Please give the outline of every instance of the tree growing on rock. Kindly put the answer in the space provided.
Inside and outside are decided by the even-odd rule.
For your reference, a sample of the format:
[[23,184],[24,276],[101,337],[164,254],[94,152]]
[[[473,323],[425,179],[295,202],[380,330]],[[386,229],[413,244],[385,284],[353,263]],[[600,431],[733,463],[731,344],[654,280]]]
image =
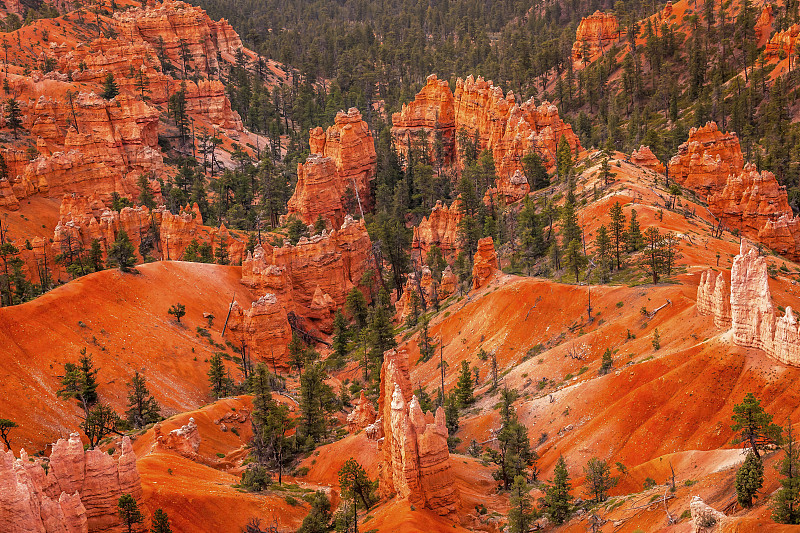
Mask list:
[[186,314],[186,310],[185,305],[180,303],[175,303],[177,304],[172,305],[168,311],[168,314],[174,316],[177,322],[180,323],[180,319]]
[[15,140],[17,138],[17,132],[22,126],[22,115],[19,104],[15,98],[8,98],[5,104],[6,124],[12,129]]
[[600,503],[606,500],[608,496],[608,491],[617,484],[618,479],[611,476],[610,469],[606,461],[601,460],[593,456],[584,468],[584,472],[586,477],[587,491],[588,495],[591,496],[594,502]]
[[782,430],[779,425],[772,423],[772,415],[766,413],[761,405],[761,401],[755,397],[752,393],[748,393],[740,404],[734,405],[732,418],[735,423],[730,427],[737,435],[734,440],[734,444],[745,442],[750,445],[756,457],[761,458],[759,451],[764,449],[769,444],[780,444]]
[[130,494],[123,494],[118,500],[118,505],[117,503],[119,517],[127,528],[128,533],[132,533],[135,525],[144,522],[144,517],[140,510],[136,501]]
[[759,490],[763,485],[763,465],[759,457],[750,451],[741,467],[737,471],[735,481],[738,502],[742,507],[749,508],[753,503],[752,499],[756,497]]
[[127,420],[130,425],[135,428],[141,428],[149,424],[161,421],[160,408],[155,398],[150,393],[147,387],[145,375],[140,374],[137,369],[128,385],[128,409],[126,413]]
[[555,466],[554,475],[554,479],[545,485],[545,495],[541,501],[544,513],[554,524],[561,524],[568,518],[572,511],[572,504],[571,485],[565,459],[561,456]]
[[368,509],[378,500],[374,493],[377,487],[377,482],[372,482],[363,468],[356,460],[350,457],[343,465],[339,471],[339,481],[342,498],[351,502],[354,522],[354,531],[358,531],[357,520],[357,514],[358,508]]
[[787,424],[784,430],[783,441],[784,458],[777,467],[781,477],[779,481],[781,486],[771,501],[772,510],[772,517],[776,522],[786,524],[800,524],[800,448],[794,437],[791,421],[787,419]]
[[119,89],[112,72],[108,72],[104,81],[103,88],[103,92],[101,93],[101,97],[107,100],[111,100],[119,94]]
[[0,418],[0,436],[5,444],[6,448],[10,450],[11,448],[9,437],[9,434],[11,430],[18,427],[18,424],[10,419]]
[[108,253],[107,264],[109,268],[118,267],[123,272],[131,272],[136,262],[134,251],[134,247],[130,240],[126,230],[120,230],[115,240],[109,248]]

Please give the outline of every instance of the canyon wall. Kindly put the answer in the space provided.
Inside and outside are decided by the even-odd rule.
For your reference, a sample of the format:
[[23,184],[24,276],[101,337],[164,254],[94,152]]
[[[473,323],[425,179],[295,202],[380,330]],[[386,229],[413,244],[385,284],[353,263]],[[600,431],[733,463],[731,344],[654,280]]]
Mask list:
[[279,365],[282,370],[288,369],[288,345],[292,337],[292,332],[286,310],[274,294],[268,293],[252,303],[250,309],[244,309],[235,301],[232,306],[228,326],[230,333],[239,344],[244,342],[245,349],[251,358],[264,361],[275,371]]
[[508,197],[512,199],[520,197],[518,183],[511,182],[516,172],[522,170],[522,157],[533,149],[538,151],[548,167],[554,166],[557,146],[563,135],[574,152],[580,150],[580,144],[570,125],[561,119],[555,106],[547,102],[537,106],[532,98],[519,105],[513,92],[503,93],[502,89],[480,77],[476,79],[471,76],[456,81],[456,90],[451,92],[448,84],[432,74],[414,101],[403,106],[400,112],[392,115],[392,134],[397,150],[407,156],[412,144],[419,144],[424,137],[432,161],[436,160],[435,143],[441,141],[442,164],[463,167],[459,137],[470,142],[477,140],[478,150],[488,149],[492,154],[498,177],[496,187],[502,191],[515,191]]
[[365,213],[372,208],[370,183],[375,177],[377,166],[373,137],[360,112],[352,107],[347,113],[341,112],[337,113],[334,124],[325,131],[318,127],[311,130],[309,142],[311,153],[305,163],[298,164],[298,179],[296,188],[288,204],[287,217],[294,216],[307,224],[314,223],[318,217],[322,217],[330,227],[340,227],[347,214],[359,215],[362,208]]
[[416,396],[412,395],[408,369],[408,352],[392,350],[385,353],[381,374],[380,392],[376,425],[382,425],[383,439],[379,441],[379,459],[380,492],[382,498],[390,498],[396,494],[401,498],[407,498],[411,504],[429,509],[440,515],[450,515],[457,511],[459,496],[453,480],[447,443],[448,433],[443,409],[439,407],[435,413],[423,413]]
[[771,357],[787,365],[800,366],[800,327],[792,308],[787,306],[784,316],[776,317],[768,282],[767,261],[749,241],[742,240],[739,255],[734,259],[729,292],[723,274],[716,275],[710,270],[702,273],[697,292],[697,309],[699,314],[713,316],[715,325],[723,329],[732,328],[734,345],[762,350]]
[[752,165],[744,165],[738,138],[735,133],[720,132],[715,123],[710,122],[701,128],[691,129],[688,141],[679,147],[678,154],[671,159],[669,166],[669,175],[679,184],[696,192],[707,201],[711,212],[721,220],[727,229],[736,231],[743,236],[760,241],[777,252],[794,260],[800,258],[800,220],[795,217],[788,203],[786,188],[778,184],[774,175],[767,171],[758,172]]
[[458,252],[458,227],[463,217],[463,213],[459,207],[458,200],[449,207],[441,201],[437,201],[429,216],[423,218],[419,224],[413,227],[412,249],[424,262],[431,247],[435,245],[439,247],[445,259],[450,263],[454,261]]
[[20,453],[20,458],[15,461],[11,452],[0,451],[0,530],[51,533],[122,532],[124,528],[117,512],[117,501],[122,494],[129,494],[137,500],[142,499],[142,489],[134,452],[128,437],[123,437],[120,455],[116,458],[99,449],[84,450],[79,434],[73,432],[68,440],[60,439],[53,447],[49,460],[49,466],[45,471],[40,460],[30,460],[23,449]]
[[620,40],[620,30],[617,18],[613,13],[604,13],[597,10],[594,14],[581,20],[576,31],[576,39],[573,45],[571,58],[577,69],[592,62],[602,55],[604,47]]

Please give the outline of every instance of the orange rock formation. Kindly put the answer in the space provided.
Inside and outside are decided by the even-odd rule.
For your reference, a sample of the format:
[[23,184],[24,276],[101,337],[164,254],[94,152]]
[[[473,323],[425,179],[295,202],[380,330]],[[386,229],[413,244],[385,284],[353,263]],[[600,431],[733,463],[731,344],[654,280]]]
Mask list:
[[665,167],[652,152],[649,146],[642,145],[638,150],[634,150],[631,156],[631,162],[637,165],[663,174],[665,171]]
[[348,415],[346,420],[349,433],[354,433],[374,423],[376,419],[376,413],[375,408],[370,400],[365,395],[362,389],[360,396],[353,409]]
[[766,45],[764,53],[768,61],[775,61],[780,60],[781,55],[787,57],[796,56],[796,46],[798,38],[800,34],[800,24],[794,24],[785,30],[774,34]]
[[729,175],[741,172],[744,166],[743,158],[737,134],[730,132],[720,132],[715,122],[710,122],[700,128],[692,128],[687,141],[679,146],[678,153],[669,161],[669,176],[682,186],[690,189],[708,197],[724,189]]
[[469,140],[478,139],[478,149],[487,149],[492,153],[498,174],[498,189],[507,190],[516,171],[522,170],[521,160],[525,153],[535,149],[542,155],[548,166],[554,165],[556,148],[563,135],[574,150],[580,150],[580,144],[570,125],[561,121],[556,106],[545,102],[537,106],[532,99],[518,105],[513,91],[504,95],[502,89],[479,77],[475,79],[471,76],[457,80],[455,93],[451,93],[449,86],[432,74],[427,80],[427,84],[412,102],[393,115],[392,134],[398,151],[407,154],[412,142],[419,142],[420,135],[424,135],[433,151],[433,141],[440,135],[443,146],[444,163],[462,165],[457,147],[459,133],[463,131]]
[[620,38],[620,30],[617,18],[613,13],[605,13],[597,11],[590,16],[582,19],[576,31],[576,39],[572,49],[572,61],[579,67],[592,62],[603,53],[604,47],[614,42],[618,42]]
[[309,143],[311,152],[306,162],[298,165],[298,182],[294,193],[288,204],[288,216],[294,215],[306,223],[311,224],[320,216],[334,227],[340,226],[347,214],[359,214],[360,209],[367,211],[371,207],[370,184],[376,173],[376,155],[372,135],[360,112],[352,107],[347,113],[341,112],[337,113],[334,124],[325,131],[318,127],[311,130]]
[[122,439],[121,453],[117,459],[97,448],[85,451],[79,435],[73,432],[68,440],[60,439],[53,447],[46,472],[40,461],[30,461],[25,451],[21,450],[19,459],[15,461],[11,452],[0,452],[0,527],[1,531],[62,532],[95,532],[118,531],[122,524],[117,512],[117,501],[122,494],[130,494],[137,499],[141,499],[142,489],[134,453],[128,436]]
[[195,422],[194,418],[190,418],[188,423],[177,429],[172,430],[166,435],[162,435],[161,423],[157,423],[154,427],[154,436],[156,446],[160,448],[174,451],[179,454],[192,460],[199,460],[197,452],[201,442],[201,438],[197,424]]
[[244,342],[245,351],[255,360],[265,361],[274,367],[279,365],[283,371],[288,368],[288,352],[287,347],[291,339],[292,333],[286,310],[278,301],[274,294],[268,293],[257,300],[253,302],[250,309],[245,310],[235,301],[230,314],[228,326],[231,332],[240,342]]
[[418,225],[413,227],[412,249],[424,260],[433,245],[438,246],[447,261],[452,263],[458,251],[458,225],[463,217],[463,213],[455,202],[449,207],[441,201],[437,201],[429,216],[424,218]]
[[479,240],[477,252],[474,257],[472,277],[473,281],[473,291],[488,284],[498,271],[498,261],[492,237],[485,237]]
[[407,352],[392,350],[384,354],[384,361],[381,371],[381,386],[378,407],[378,423],[382,426],[383,440],[379,442],[379,454],[381,461],[379,468],[381,497],[388,498],[395,494],[403,498],[408,498],[412,505],[428,508],[440,515],[447,515],[455,512],[458,504],[458,494],[455,488],[447,444],[448,433],[443,409],[439,406],[435,415],[429,412],[423,414],[416,396],[412,395],[408,371]]

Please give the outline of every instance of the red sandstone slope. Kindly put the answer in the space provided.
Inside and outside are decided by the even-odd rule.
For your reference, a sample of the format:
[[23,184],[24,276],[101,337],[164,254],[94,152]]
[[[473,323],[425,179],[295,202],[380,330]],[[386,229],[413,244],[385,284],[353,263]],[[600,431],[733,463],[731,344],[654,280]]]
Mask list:
[[[124,274],[116,270],[100,272],[78,279],[26,304],[0,310],[0,342],[4,372],[0,410],[22,426],[14,434],[12,443],[16,451],[21,445],[32,451],[39,450],[59,436],[78,429],[77,404],[57,399],[58,379],[64,362],[77,360],[80,350],[85,347],[100,370],[98,376],[100,398],[122,413],[126,404],[125,384],[136,368],[146,375],[150,389],[168,414],[197,407],[208,400],[207,358],[218,349],[196,334],[195,327],[208,327],[202,313],[211,312],[217,317],[211,332],[217,343],[231,297],[248,304],[253,300],[250,291],[240,283],[240,268],[180,262],[159,262],[137,267],[139,274]],[[186,306],[187,313],[180,325],[165,312],[178,301]]]

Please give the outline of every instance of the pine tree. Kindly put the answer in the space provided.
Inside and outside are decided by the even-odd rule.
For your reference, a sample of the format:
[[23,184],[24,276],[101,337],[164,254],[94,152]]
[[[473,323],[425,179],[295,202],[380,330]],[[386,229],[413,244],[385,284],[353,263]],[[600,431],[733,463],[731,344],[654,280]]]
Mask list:
[[584,472],[586,477],[587,490],[587,494],[592,497],[594,502],[600,503],[606,500],[608,496],[608,491],[615,486],[618,480],[610,475],[610,469],[607,463],[593,456],[584,468]]
[[213,354],[209,360],[210,367],[207,373],[211,388],[212,396],[216,399],[226,396],[228,392],[228,380],[226,370],[221,356],[219,352]]
[[230,263],[227,240],[223,236],[220,240],[214,252],[214,256],[216,264],[225,265],[231,264]]
[[569,475],[564,457],[560,456],[556,464],[554,472],[554,479],[545,485],[545,495],[541,502],[544,510],[544,514],[555,524],[561,524],[568,518],[572,511],[572,505],[571,484],[569,480]]
[[468,406],[474,401],[473,392],[474,386],[470,366],[468,361],[464,360],[461,364],[461,372],[458,379],[456,387],[456,393],[459,404],[462,408]]
[[604,375],[608,373],[612,367],[613,364],[611,348],[607,348],[602,357],[602,362],[599,371],[598,370],[599,375]]
[[610,209],[610,215],[611,223],[609,228],[612,246],[615,254],[617,269],[621,269],[621,254],[624,249],[624,244],[626,241],[626,235],[625,228],[626,218],[619,202],[615,202]]
[[[516,475],[525,475],[528,469],[534,465],[538,459],[538,454],[530,448],[530,443],[526,427],[519,422],[513,403],[516,396],[516,392],[505,389],[501,394],[501,410],[500,415],[501,427],[497,435],[498,450],[490,449],[488,453],[491,461],[500,467],[492,475],[502,482],[504,488],[508,490]],[[533,473],[535,478],[536,473],[535,466]]]
[[356,332],[360,331],[367,325],[368,313],[366,301],[362,292],[358,289],[354,287],[349,292],[346,299],[346,307],[355,322]]
[[429,326],[430,320],[426,315],[422,320],[419,334],[418,343],[417,343],[420,354],[419,362],[426,362],[430,360],[435,353],[437,345],[432,341],[429,332]]
[[[651,226],[645,231],[643,240],[644,244],[644,253],[640,264],[642,268],[652,279],[653,284],[658,283],[661,275],[665,270],[664,264],[664,240],[657,227]],[[632,223],[634,219],[633,215],[636,211],[632,211],[632,217]]]
[[136,500],[129,494],[123,494],[118,500],[118,513],[123,523],[127,528],[128,533],[132,533],[135,525],[144,522],[144,517],[138,507]]
[[763,485],[763,465],[759,457],[751,451],[747,455],[745,460],[741,467],[737,470],[735,484],[737,495],[737,500],[740,505],[747,508],[751,507],[753,498],[757,495],[758,491]]
[[643,246],[643,239],[638,220],[636,210],[632,209],[631,212],[630,218],[625,240],[628,251],[638,251]]
[[6,124],[12,129],[15,139],[17,139],[17,131],[22,125],[22,116],[19,104],[14,98],[8,98],[5,104]]
[[576,284],[579,282],[580,270],[584,268],[588,263],[588,258],[583,254],[581,242],[576,239],[569,242],[564,255],[564,264],[567,269],[574,271]]
[[108,73],[104,81],[103,90],[101,97],[107,100],[111,100],[119,94],[119,89],[112,72],[108,72]]
[[528,533],[531,529],[535,516],[529,493],[530,488],[528,485],[524,476],[519,475],[514,478],[514,482],[511,488],[510,495],[510,507],[508,515],[509,529],[509,533]]
[[186,314],[185,305],[181,303],[176,303],[170,307],[167,313],[175,317],[177,322],[180,323],[180,319]]
[[108,254],[107,264],[109,268],[119,267],[120,271],[125,272],[131,272],[136,262],[134,254],[134,247],[129,238],[125,230],[120,230],[117,235],[116,239],[109,249]]
[[573,241],[577,240],[580,244],[582,231],[578,223],[577,215],[575,208],[574,203],[568,201],[562,210],[561,217],[561,227],[562,245],[566,247]]
[[11,420],[3,418],[0,418],[0,436],[5,444],[6,448],[10,451],[11,447],[10,441],[8,436],[11,430],[18,427],[17,423]]
[[731,428],[737,435],[733,443],[748,442],[755,455],[760,459],[759,450],[764,448],[767,444],[772,443],[780,444],[781,436],[781,427],[776,424],[772,423],[772,415],[765,412],[759,400],[752,393],[748,393],[740,404],[734,405],[732,418],[734,423]]
[[349,331],[347,326],[347,322],[341,310],[337,310],[334,317],[333,326],[333,335],[332,348],[333,352],[338,359],[343,359],[347,354],[348,349]]
[[60,398],[67,399],[75,399],[80,402],[84,410],[85,417],[89,417],[89,409],[98,401],[97,390],[97,382],[96,378],[98,370],[93,367],[91,355],[87,353],[85,347],[80,352],[81,356],[77,364],[70,362],[64,363],[64,375],[60,377],[61,389],[56,393]]
[[298,433],[315,443],[319,443],[328,435],[328,414],[333,407],[335,396],[330,385],[325,383],[327,373],[324,363],[317,363],[308,366],[305,373],[300,377],[300,420]]
[[146,380],[145,376],[136,371],[131,381],[127,384],[129,389],[128,396],[128,409],[126,412],[127,419],[130,425],[136,428],[141,428],[151,423],[157,422],[161,419],[160,412],[160,408],[156,400],[150,393],[146,385]]
[[563,181],[565,181],[572,170],[573,163],[571,147],[565,136],[562,135],[557,148],[556,159],[557,170],[559,178]]
[[168,516],[166,512],[159,508],[154,513],[152,517],[151,528],[151,533],[172,533]]
[[311,508],[296,533],[326,533],[330,531],[331,513],[331,504],[325,492],[317,490],[311,498]]
[[541,157],[536,150],[532,150],[523,156],[522,161],[522,166],[523,172],[528,182],[531,191],[538,190],[549,186],[549,178],[547,170]]
[[787,419],[787,424],[784,430],[783,445],[784,457],[779,466],[777,467],[781,476],[780,483],[781,487],[774,496],[771,503],[773,520],[779,523],[790,524],[800,524],[800,448],[794,438],[791,421]]
[[339,480],[341,495],[343,499],[351,502],[354,522],[354,531],[358,531],[357,520],[357,512],[358,508],[369,509],[377,500],[374,493],[377,483],[370,480],[366,472],[363,468],[356,460],[350,457],[343,465],[339,471]]
[[265,365],[259,364],[256,368],[250,381],[250,392],[254,395],[252,420],[253,430],[253,450],[260,463],[266,463],[268,459],[278,470],[278,483],[282,484],[282,473],[293,444],[293,438],[287,437],[287,433],[296,426],[294,420],[290,417],[288,407],[275,401],[272,397],[270,383],[270,374]]
[[140,99],[143,101],[148,101],[150,98],[146,95],[150,93],[149,86],[149,80],[147,75],[143,69],[139,69],[136,73],[134,79],[134,88],[140,92]]
[[146,174],[141,174],[138,179],[137,182],[140,192],[138,199],[139,204],[145,206],[151,210],[155,208],[156,204],[154,196],[150,188],[149,180]]
[[121,420],[115,411],[110,406],[100,403],[89,411],[87,416],[81,426],[89,441],[89,447],[93,448],[97,446],[101,440],[111,433],[116,432]]

